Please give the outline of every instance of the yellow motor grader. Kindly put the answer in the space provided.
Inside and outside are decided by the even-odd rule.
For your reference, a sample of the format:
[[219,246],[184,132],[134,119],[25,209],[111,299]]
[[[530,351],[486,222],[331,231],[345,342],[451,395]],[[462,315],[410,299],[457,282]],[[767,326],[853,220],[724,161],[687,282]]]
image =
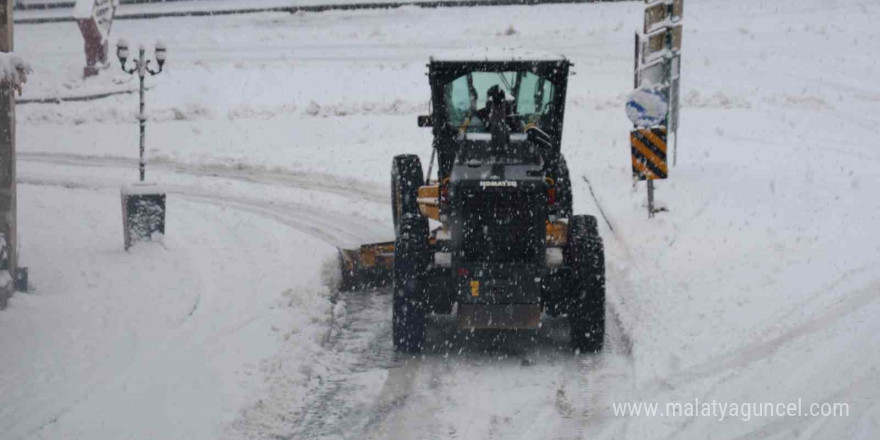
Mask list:
[[[571,64],[565,57],[539,54],[516,54],[504,51],[498,53],[456,54],[431,58],[428,68],[432,107],[431,114],[418,117],[419,126],[433,128],[433,152],[427,176],[417,155],[400,155],[393,158],[391,173],[391,205],[396,238],[393,242],[370,244],[340,252],[343,289],[355,289],[386,284],[393,285],[393,341],[396,351],[419,352],[425,342],[427,314],[455,314],[460,329],[538,329],[544,314],[569,317],[572,347],[578,351],[598,351],[603,347],[605,314],[605,274],[603,245],[594,216],[573,214],[571,183],[565,159],[560,150],[567,81]],[[436,176],[430,175],[436,158]]]

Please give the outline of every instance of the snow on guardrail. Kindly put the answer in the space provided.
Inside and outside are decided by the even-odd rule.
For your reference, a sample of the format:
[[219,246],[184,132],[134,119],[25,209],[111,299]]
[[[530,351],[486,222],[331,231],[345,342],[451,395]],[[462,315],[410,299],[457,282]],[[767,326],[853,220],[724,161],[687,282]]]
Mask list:
[[[321,12],[335,10],[378,9],[410,6],[434,8],[445,7],[501,6],[577,3],[593,3],[599,1],[609,2],[630,0],[402,0],[302,0],[294,2],[287,0],[250,0],[246,2],[239,0],[169,0],[165,2],[157,2],[153,0],[122,0],[114,19],[145,19],[165,17],[223,15],[270,12]],[[14,20],[16,24],[36,24],[72,21],[73,2],[59,2],[34,3],[17,8]]]

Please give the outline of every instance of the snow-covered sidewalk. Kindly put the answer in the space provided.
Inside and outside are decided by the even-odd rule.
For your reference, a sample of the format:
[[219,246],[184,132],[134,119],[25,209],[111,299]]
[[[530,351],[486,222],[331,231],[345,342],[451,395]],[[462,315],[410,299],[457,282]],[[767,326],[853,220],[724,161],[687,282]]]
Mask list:
[[3,438],[129,438],[136,433],[139,438],[214,438],[265,385],[261,378],[273,367],[262,360],[271,358],[282,344],[305,360],[320,347],[333,317],[329,291],[321,282],[321,265],[335,256],[335,248],[264,216],[226,206],[228,202],[203,196],[191,200],[173,192],[169,197],[167,229],[173,232],[158,242],[138,245],[123,252],[119,190],[102,169],[104,187],[58,176],[59,166],[46,172],[58,180],[20,185],[20,232],[35,291],[13,297],[9,309],[0,314],[0,341],[5,355],[0,358],[0,396],[0,430]]

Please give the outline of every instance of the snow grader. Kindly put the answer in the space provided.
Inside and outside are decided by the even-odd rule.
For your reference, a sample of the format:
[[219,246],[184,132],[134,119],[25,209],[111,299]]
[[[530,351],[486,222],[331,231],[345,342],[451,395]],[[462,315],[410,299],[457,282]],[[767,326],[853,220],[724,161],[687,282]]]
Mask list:
[[[454,54],[431,58],[428,68],[432,107],[429,115],[417,117],[419,126],[433,128],[433,152],[426,176],[419,157],[410,154],[394,156],[391,171],[391,206],[396,240],[340,251],[343,289],[355,289],[390,281],[393,288],[393,343],[396,351],[419,352],[424,346],[429,314],[456,314],[459,329],[539,329],[543,315],[567,316],[571,330],[571,345],[575,351],[590,352],[602,350],[605,324],[605,273],[603,244],[594,216],[573,214],[571,178],[561,147],[566,89],[571,63],[562,56],[502,51],[498,53]],[[431,174],[436,157],[436,177]]]

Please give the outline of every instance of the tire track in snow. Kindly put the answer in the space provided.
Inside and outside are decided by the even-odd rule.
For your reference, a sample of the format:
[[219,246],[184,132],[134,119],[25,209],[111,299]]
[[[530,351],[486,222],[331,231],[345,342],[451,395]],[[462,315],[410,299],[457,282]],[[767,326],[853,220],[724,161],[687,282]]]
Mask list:
[[[847,417],[839,420],[859,420],[860,416],[871,411],[874,390],[880,389],[880,375],[874,374],[869,374],[853,381],[850,385],[835,392],[822,397],[816,402],[851,402],[850,408],[852,411],[848,413]],[[780,434],[790,432],[803,424],[804,419],[797,417],[775,418],[772,422],[759,426],[745,434],[729,440],[752,440],[770,438]],[[817,432],[809,427],[805,427],[799,431],[802,438],[831,438],[841,435],[833,430],[829,433],[822,435],[821,428],[826,424],[834,421],[835,417],[817,417],[805,419],[819,424]],[[857,404],[854,397],[861,394],[861,405]]]
[[[618,348],[622,350],[622,354],[630,358],[632,357],[633,341],[627,330],[621,317],[621,309],[620,292],[625,291],[635,291],[634,287],[627,277],[626,270],[617,269],[614,264],[610,265],[611,276],[607,276],[609,270],[607,246],[606,246],[606,282],[611,279],[612,283],[611,296],[606,291],[606,318],[609,311],[611,324],[618,342]],[[640,267],[635,264],[630,264],[635,261],[630,246],[623,238],[623,234],[618,234],[614,229],[613,225],[617,223],[612,216],[608,215],[602,207],[601,200],[594,190],[590,181],[584,173],[581,178],[586,184],[593,201],[598,211],[604,219],[613,238],[615,243],[622,252],[625,261],[622,267]],[[607,302],[608,295],[612,297],[615,301]]]
[[790,328],[777,337],[746,346],[705,362],[680,373],[672,377],[656,379],[649,384],[655,388],[664,388],[716,375],[721,372],[736,368],[741,368],[772,355],[786,344],[795,340],[818,332],[841,319],[880,299],[880,282],[875,282],[856,292],[845,300],[829,307],[823,312]]
[[[317,238],[335,247],[345,247],[361,241],[365,237],[378,236],[377,228],[366,226],[360,221],[354,221],[339,217],[331,219],[327,212],[315,211],[314,206],[294,203],[270,203],[256,199],[228,196],[201,189],[176,185],[163,185],[168,194],[180,195],[186,200],[230,208],[251,213],[277,222]],[[120,186],[112,184],[106,185],[80,184],[62,179],[54,179],[19,177],[18,183],[39,186],[54,186],[93,190],[115,190]],[[332,213],[334,217],[338,213]]]
[[361,438],[380,439],[402,433],[408,438],[547,438],[560,439],[581,438],[588,427],[600,420],[599,416],[606,406],[605,386],[595,385],[628,377],[626,348],[616,322],[608,321],[606,350],[599,354],[575,356],[570,352],[567,321],[563,318],[546,318],[544,327],[537,332],[458,332],[454,317],[436,317],[431,323],[425,348],[414,367],[421,371],[400,370],[394,378],[389,372],[389,381],[396,381],[404,385],[391,387],[395,396],[403,395],[402,404],[380,414],[381,418],[366,428]]
[[[396,356],[390,344],[390,295],[384,291],[354,292],[341,294],[340,299],[344,302],[346,312],[333,330],[333,334],[325,346],[326,350],[316,362],[327,366],[329,370],[328,378],[313,380],[310,388],[311,402],[296,415],[279,438],[288,439],[336,439],[361,438],[359,434],[365,425],[395,405],[399,405],[408,393],[405,385],[399,385],[393,378],[406,377],[394,373],[401,370],[417,371],[419,367]],[[376,380],[385,370],[389,372],[384,381]],[[358,398],[379,394],[379,399]],[[396,393],[391,388],[401,390]]]
[[[377,185],[355,180],[344,180],[328,174],[310,173],[283,169],[279,167],[272,168],[238,163],[234,164],[212,163],[189,163],[177,161],[166,157],[149,158],[149,168],[201,177],[214,177],[254,183],[260,183],[328,193],[361,200],[384,204],[388,203],[388,194]],[[82,167],[123,168],[129,170],[136,169],[137,159],[115,156],[102,156],[61,153],[28,153],[18,152],[16,156],[19,161]]]
[[[167,193],[182,196],[188,200],[241,210],[276,221],[322,240],[335,247],[355,246],[367,241],[377,241],[385,238],[387,226],[361,217],[353,218],[349,213],[334,211],[317,203],[310,204],[273,199],[236,195],[195,185],[162,185]],[[161,171],[203,178],[236,180],[254,184],[331,194],[359,201],[364,200],[383,204],[388,203],[383,197],[380,202],[377,189],[368,184],[360,185],[335,179],[328,176],[303,173],[290,174],[278,171],[265,171],[259,168],[217,165],[199,166],[168,162],[156,164],[151,163],[151,168],[157,168]],[[114,157],[97,157],[68,155],[19,155],[23,161],[60,166],[96,168],[134,169],[136,161]],[[120,188],[121,183],[112,179],[86,182],[70,178],[51,176],[32,177],[20,172],[18,182],[24,184],[56,186],[94,190],[114,190]]]
[[[506,375],[519,376],[520,380],[541,382],[546,399],[532,396],[514,409],[516,417],[505,416],[503,410],[489,419],[490,427],[481,434],[491,438],[511,438],[529,432],[551,438],[579,438],[604,406],[605,396],[595,396],[584,404],[579,401],[585,393],[594,394],[593,384],[626,376],[619,374],[621,343],[614,323],[609,323],[609,344],[605,353],[598,355],[574,356],[568,349],[568,331],[564,319],[552,319],[539,334],[488,332],[458,332],[454,318],[438,317],[432,319],[424,352],[418,356],[397,355],[391,350],[389,292],[344,294],[343,299],[352,310],[331,342],[329,356],[340,364],[329,379],[314,388],[314,405],[298,416],[294,428],[281,438],[353,439],[418,438],[474,438],[467,426],[483,424],[480,412],[459,413],[472,403],[474,389],[482,389],[482,399],[502,403],[522,396],[517,389],[503,383]],[[380,390],[366,390],[359,376],[371,372],[387,372]],[[481,387],[473,380],[502,383],[496,387]],[[365,344],[373,348],[369,350],[351,348]]]

